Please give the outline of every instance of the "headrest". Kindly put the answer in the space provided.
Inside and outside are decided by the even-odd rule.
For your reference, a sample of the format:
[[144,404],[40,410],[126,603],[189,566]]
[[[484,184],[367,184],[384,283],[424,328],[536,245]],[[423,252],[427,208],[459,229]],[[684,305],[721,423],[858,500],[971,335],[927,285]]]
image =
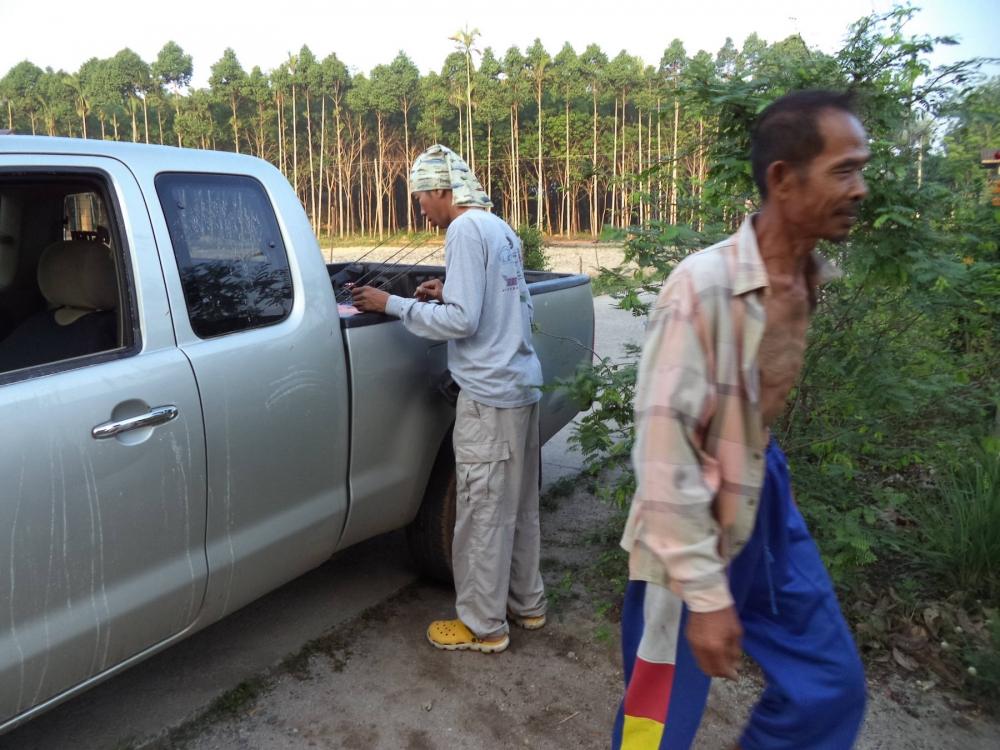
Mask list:
[[39,287],[46,300],[55,307],[69,307],[87,310],[113,310],[117,307],[118,299],[115,267],[110,248],[98,242],[70,240],[56,242],[47,247],[40,257],[37,274]]

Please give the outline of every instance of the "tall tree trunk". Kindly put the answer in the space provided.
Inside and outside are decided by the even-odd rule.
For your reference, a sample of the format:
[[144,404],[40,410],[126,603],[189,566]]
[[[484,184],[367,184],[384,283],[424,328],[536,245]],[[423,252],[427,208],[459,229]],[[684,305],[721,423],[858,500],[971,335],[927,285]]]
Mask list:
[[334,196],[335,182],[336,178],[334,169],[328,169],[326,175],[321,175],[321,179],[325,180],[326,187],[327,207],[326,213],[327,221],[327,234],[330,240],[331,258],[334,240]]
[[285,129],[284,113],[283,106],[283,97],[280,93],[276,93],[276,98],[278,121],[278,138],[279,160],[279,170],[287,177],[288,173],[286,167]]
[[917,186],[918,190],[922,187],[923,171],[923,147],[922,140],[918,142],[917,169]]
[[466,121],[466,128],[468,136],[468,149],[470,170],[475,174],[475,158],[474,145],[473,124],[471,100],[471,53],[467,50],[466,54],[467,70],[466,105],[467,110]]
[[309,169],[310,203],[312,213],[311,218],[314,233],[318,235],[319,225],[317,215],[317,200],[314,168],[313,145],[313,141],[311,133],[311,98],[308,88],[305,95],[306,103],[307,145]]
[[259,158],[263,159],[266,158],[266,129],[265,122],[264,105],[263,101],[258,101],[258,125],[259,131],[258,142]]
[[570,225],[571,219],[570,162],[569,154],[570,142],[569,113],[569,100],[567,99],[565,103],[565,166],[564,191],[565,195],[565,233],[567,236],[571,233],[571,229]]
[[230,95],[232,118],[232,127],[234,142],[234,146],[236,153],[240,153],[239,136],[238,128],[237,107],[236,95],[233,91]]
[[133,144],[138,142],[138,129],[136,115],[136,109],[134,101],[130,99],[129,105],[131,120],[132,140]]
[[520,136],[519,111],[515,111],[515,125],[516,127],[515,136],[517,168],[517,180],[520,204],[518,213],[521,223],[528,225],[530,213],[528,188],[525,182],[522,178],[522,163],[520,157]]
[[[174,125],[175,133],[178,143],[178,147],[182,147],[182,137],[180,131],[177,126],[177,122],[180,114],[180,98],[179,94],[175,93],[174,98],[174,106],[175,112]],[[102,140],[103,138],[103,121],[102,123]]]
[[404,160],[403,167],[406,190],[406,210],[407,232],[412,234],[414,230],[414,225],[413,202],[410,197],[410,165],[411,159],[409,134],[408,123],[408,111],[410,106],[408,102],[404,100],[402,109],[404,118]]
[[675,95],[674,102],[674,116],[672,152],[671,156],[672,162],[671,174],[669,220],[671,225],[677,224],[677,216],[678,200],[677,193],[678,159],[678,141],[679,119],[680,105],[679,100]]
[[488,195],[492,198],[492,119],[487,122],[487,163],[486,186],[487,195]]
[[518,188],[517,165],[516,136],[516,122],[515,117],[516,105],[512,104],[510,116],[511,158],[510,170],[511,176],[509,188],[512,203],[511,214],[515,228],[520,226],[518,201],[519,199]]
[[[86,139],[88,138],[87,127],[87,122],[86,111],[81,116],[82,137]],[[161,141],[162,144],[162,138]]]
[[645,211],[643,195],[643,182],[641,177],[643,170],[643,118],[641,109],[637,109],[638,132],[637,149],[637,186],[639,190],[638,204],[639,216],[638,220],[640,226],[645,225]]
[[661,119],[661,101],[658,97],[657,102],[657,130],[656,139],[657,161],[657,190],[656,192],[657,204],[656,219],[662,219],[664,209],[663,202],[662,177],[661,179],[662,169]]
[[545,204],[544,197],[545,192],[542,156],[542,85],[540,79],[536,86],[537,116],[537,134],[538,138],[537,163],[538,183],[536,197],[536,223],[539,230],[543,230],[543,209]]
[[383,118],[382,114],[377,112],[376,116],[377,124],[377,136],[378,138],[376,160],[376,177],[374,190],[377,201],[375,212],[375,216],[378,227],[378,235],[380,240],[383,239],[383,231],[385,222],[383,208],[383,202],[385,190],[384,159],[384,153],[385,149],[384,138]]
[[596,85],[592,96],[593,107],[592,159],[592,170],[590,204],[590,228],[592,237],[596,238],[598,235],[598,214],[597,197],[598,181],[597,152],[598,130],[598,107]]
[[619,188],[618,181],[618,107],[619,101],[617,95],[615,97],[614,120],[614,129],[612,162],[613,166],[611,192],[611,209],[610,222],[612,226],[618,226],[618,212],[617,196]]
[[142,98],[143,106],[144,136],[144,141],[147,145],[149,142],[149,130],[148,111],[148,107],[147,102],[145,96]]
[[[648,172],[652,167],[652,112],[647,110],[646,147],[646,168]],[[648,173],[645,179],[645,188],[644,192],[646,205],[646,213],[647,217],[653,218],[655,215],[652,191],[652,184],[651,177]]]
[[162,112],[160,107],[158,105],[157,110],[158,138],[159,145],[163,145],[164,140],[163,131],[163,125]]
[[362,118],[359,114],[358,120],[359,156],[359,206],[358,210],[359,218],[359,226],[363,234],[367,230],[366,219],[367,214],[366,207],[365,171],[364,136]]
[[620,174],[622,178],[621,209],[621,228],[627,227],[631,222],[631,203],[625,182],[625,177],[627,173],[627,167],[626,163],[627,153],[626,149],[627,145],[626,128],[627,122],[627,93],[623,90],[621,117],[622,115],[621,134],[621,165]]
[[319,199],[320,203],[319,210],[319,215],[316,220],[317,234],[321,228],[322,204],[322,195],[324,184],[324,168],[325,146],[326,118],[326,96],[321,94],[321,124],[320,143],[318,173],[319,177]]
[[298,165],[297,136],[297,114],[296,87],[294,83],[292,85],[292,140],[293,162],[293,185],[297,196],[299,196]]
[[335,121],[337,141],[337,186],[338,220],[339,234],[342,238],[345,234],[345,218],[344,214],[345,206],[346,190],[344,182],[343,161],[343,150],[340,103],[339,99],[335,103]]
[[[698,187],[697,185],[699,209],[701,206],[703,195],[703,189],[706,173],[705,145],[704,144],[704,119],[699,117],[699,138],[698,153],[699,157],[698,164]],[[704,226],[703,217],[703,211],[699,210],[697,231],[702,231]]]

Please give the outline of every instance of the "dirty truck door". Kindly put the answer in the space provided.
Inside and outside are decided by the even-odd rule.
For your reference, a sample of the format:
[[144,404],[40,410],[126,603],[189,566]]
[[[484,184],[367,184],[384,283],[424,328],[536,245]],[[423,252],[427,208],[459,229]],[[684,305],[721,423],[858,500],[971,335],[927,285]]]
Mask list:
[[197,389],[189,363],[175,345],[157,253],[139,189],[131,173],[115,160],[69,156],[19,156],[0,154],[0,213],[7,248],[18,253],[18,271],[0,280],[14,326],[0,340],[0,674],[0,725],[177,635],[195,620],[204,596],[207,567],[204,552],[206,488],[203,428]]
[[163,259],[178,344],[192,363],[204,409],[208,464],[208,510],[207,551],[210,573],[204,616],[213,618],[229,612],[324,561],[331,555],[346,516],[347,388],[345,357],[332,289],[310,225],[283,175],[264,163],[246,159],[247,174],[172,172],[151,176],[162,214],[154,214],[154,230],[166,234],[160,248],[171,247],[173,257]]

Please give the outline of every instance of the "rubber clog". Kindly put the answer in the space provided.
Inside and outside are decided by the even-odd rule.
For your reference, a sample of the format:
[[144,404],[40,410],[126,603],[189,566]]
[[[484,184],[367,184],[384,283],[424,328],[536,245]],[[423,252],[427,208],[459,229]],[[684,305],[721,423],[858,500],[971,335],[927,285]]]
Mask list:
[[479,639],[461,620],[434,620],[427,629],[427,640],[436,648],[444,650],[470,650],[485,653],[498,653],[503,651],[509,646],[509,636],[505,634],[499,637],[490,639]]
[[521,617],[508,613],[508,619],[516,625],[526,630],[538,630],[545,626],[546,622],[546,618],[545,614],[537,616]]

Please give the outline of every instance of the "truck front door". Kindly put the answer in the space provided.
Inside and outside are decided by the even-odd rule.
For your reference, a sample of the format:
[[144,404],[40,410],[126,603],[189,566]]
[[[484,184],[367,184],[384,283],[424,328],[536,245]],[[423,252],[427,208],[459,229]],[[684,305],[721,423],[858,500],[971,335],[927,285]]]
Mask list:
[[0,219],[4,253],[16,256],[0,280],[0,295],[6,328],[0,335],[0,670],[0,730],[18,716],[22,719],[74,687],[127,662],[185,630],[195,620],[204,596],[207,569],[204,551],[206,488],[203,426],[197,389],[189,362],[175,346],[162,274],[140,191],[132,174],[115,159],[16,155],[0,155]]

